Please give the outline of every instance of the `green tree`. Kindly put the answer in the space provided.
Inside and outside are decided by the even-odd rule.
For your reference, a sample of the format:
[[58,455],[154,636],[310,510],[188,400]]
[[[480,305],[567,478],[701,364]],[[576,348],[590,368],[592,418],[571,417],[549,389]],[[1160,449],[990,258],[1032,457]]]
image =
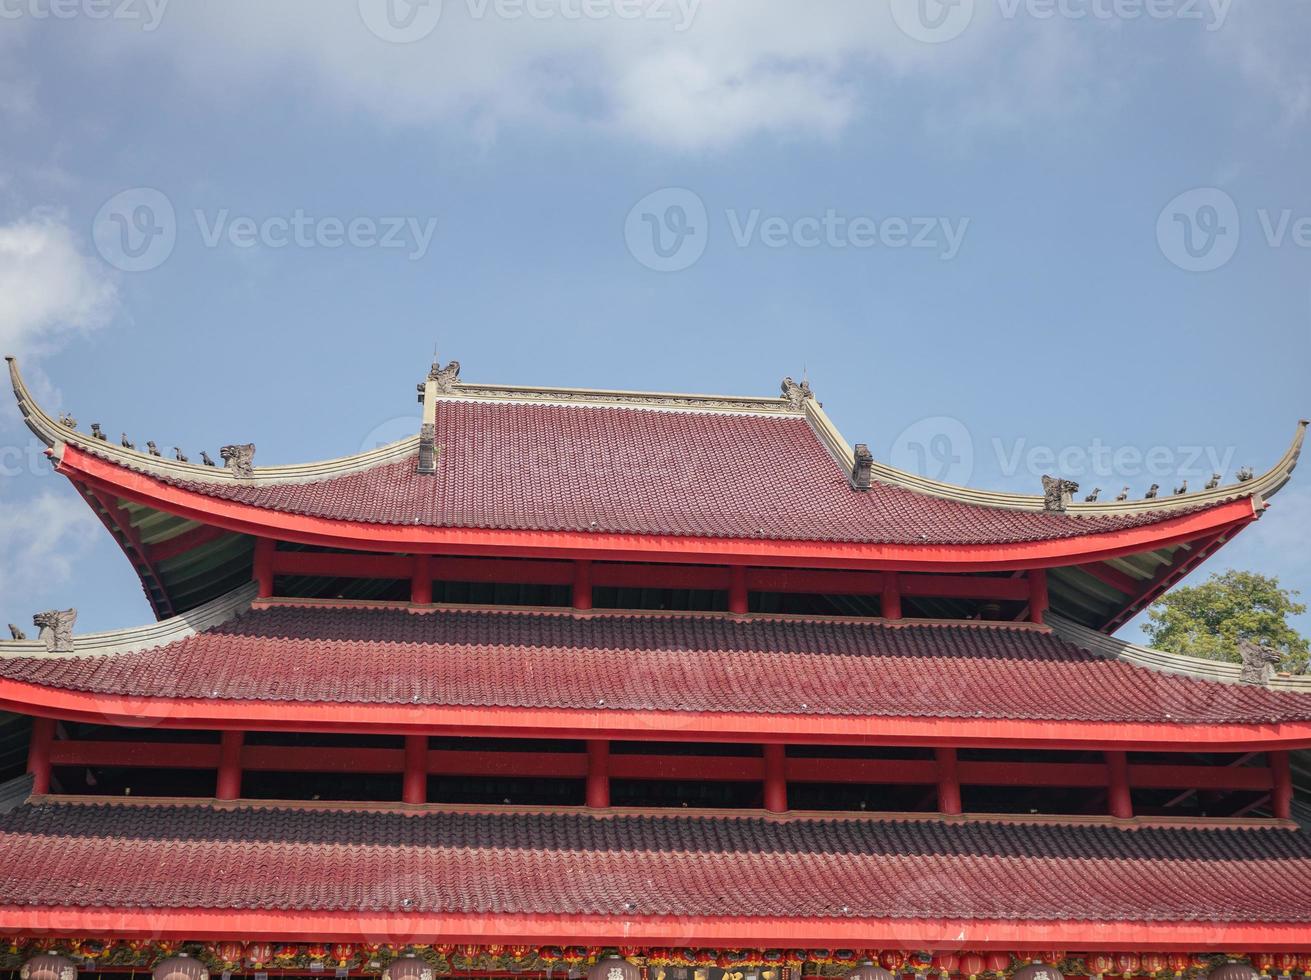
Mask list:
[[1153,646],[1166,651],[1217,660],[1241,661],[1238,640],[1248,639],[1271,646],[1282,654],[1279,671],[1298,673],[1306,671],[1309,655],[1308,639],[1288,624],[1288,617],[1306,613],[1307,605],[1298,601],[1300,592],[1281,587],[1277,578],[1246,571],[1232,570],[1216,574],[1199,586],[1178,588],[1150,606],[1144,630]]

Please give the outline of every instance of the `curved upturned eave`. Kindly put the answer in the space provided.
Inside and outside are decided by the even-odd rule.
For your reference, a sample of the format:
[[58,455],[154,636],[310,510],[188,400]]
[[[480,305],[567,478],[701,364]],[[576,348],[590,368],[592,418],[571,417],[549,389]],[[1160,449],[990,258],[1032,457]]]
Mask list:
[[108,461],[69,442],[51,449],[57,470],[76,482],[105,489],[129,501],[201,522],[260,537],[368,552],[441,553],[677,562],[704,564],[762,563],[788,567],[816,567],[918,571],[993,571],[1087,563],[1144,551],[1244,526],[1260,516],[1251,498],[1240,498],[1137,527],[1068,537],[995,544],[893,544],[858,542],[701,537],[565,530],[533,531],[351,521],[287,512],[219,498],[157,480],[149,475]]
[[[1287,484],[1297,464],[1311,420],[1303,419],[1298,422],[1292,441],[1283,455],[1269,470],[1247,481],[1179,495],[1132,501],[1073,502],[1064,511],[1071,516],[1134,515],[1203,507],[1240,498],[1267,500]],[[1044,496],[982,490],[936,481],[874,461],[871,470],[872,480],[938,498],[981,507],[1027,511],[1044,511]],[[812,400],[806,403],[807,417],[814,431],[844,471],[849,472],[854,464],[853,450],[818,404]]]
[[419,434],[370,450],[332,459],[305,463],[253,467],[252,476],[239,478],[233,470],[224,467],[182,462],[123,447],[111,441],[96,439],[90,435],[60,424],[40,408],[23,380],[15,357],[9,356],[7,360],[15,397],[26,425],[47,447],[58,452],[59,445],[70,445],[99,456],[124,468],[170,480],[199,483],[255,485],[307,483],[341,476],[408,457],[418,452]]
[[[854,461],[853,449],[814,398],[805,399],[798,410],[786,398],[738,397],[691,394],[457,383],[451,392],[425,394],[425,413],[432,411],[440,400],[531,402],[691,411],[726,411],[751,414],[802,415],[843,472],[850,475]],[[8,356],[8,364],[14,392],[27,426],[50,448],[62,442],[93,452],[122,466],[170,480],[219,483],[234,482],[238,479],[231,470],[180,462],[121,447],[59,424],[40,408],[23,381],[15,357]],[[1287,450],[1270,469],[1252,480],[1185,494],[1138,501],[1073,502],[1065,512],[1074,516],[1133,515],[1195,509],[1240,498],[1267,500],[1287,483],[1299,459],[1310,420],[1302,419]],[[310,482],[340,476],[416,454],[420,436],[414,436],[368,451],[322,461],[299,464],[254,467],[252,475],[239,481],[248,486]],[[1044,511],[1044,496],[981,490],[933,480],[877,462],[872,465],[872,478],[878,482],[958,503],[1004,510]]]

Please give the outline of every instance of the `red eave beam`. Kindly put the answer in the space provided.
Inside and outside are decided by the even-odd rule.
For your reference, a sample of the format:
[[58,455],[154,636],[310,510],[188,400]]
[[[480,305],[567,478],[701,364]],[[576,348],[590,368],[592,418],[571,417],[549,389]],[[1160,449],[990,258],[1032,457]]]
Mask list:
[[25,936],[97,936],[204,941],[236,937],[246,941],[329,942],[369,942],[384,936],[395,945],[432,942],[747,947],[825,947],[1006,950],[1048,947],[1087,950],[1222,951],[1231,950],[1294,951],[1307,949],[1307,929],[1303,923],[1087,921],[965,918],[959,919],[888,919],[800,916],[669,916],[485,913],[385,913],[265,908],[250,910],[152,908],[148,909],[0,906],[0,932]]
[[1232,530],[1256,518],[1252,499],[1242,498],[1135,528],[1066,538],[998,544],[888,544],[695,537],[691,536],[457,528],[344,521],[271,510],[209,496],[177,487],[97,458],[70,445],[65,447],[57,469],[66,475],[135,502],[193,520],[260,537],[376,552],[436,553],[666,562],[931,571],[998,570],[1078,564],[1158,548]]

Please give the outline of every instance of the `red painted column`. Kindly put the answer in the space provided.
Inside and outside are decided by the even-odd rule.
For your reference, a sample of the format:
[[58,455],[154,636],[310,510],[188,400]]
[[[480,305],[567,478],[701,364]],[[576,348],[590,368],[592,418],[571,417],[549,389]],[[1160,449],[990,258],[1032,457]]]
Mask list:
[[430,604],[432,600],[432,579],[431,558],[427,555],[414,555],[412,559],[411,582],[411,604]]
[[267,598],[273,596],[273,584],[274,580],[272,562],[275,547],[275,543],[272,539],[258,538],[255,545],[254,558],[254,579],[258,584],[258,597]]
[[241,754],[244,741],[244,733],[240,731],[223,731],[221,735],[219,768],[217,774],[216,798],[220,800],[234,800],[240,798],[242,777]]
[[730,583],[728,603],[730,612],[736,614],[746,614],[748,610],[748,593],[745,566],[735,565],[730,567]]
[[574,564],[574,578],[572,594],[572,605],[575,610],[592,610],[592,565],[590,560],[577,560]]
[[1108,795],[1110,815],[1119,818],[1131,818],[1133,814],[1131,795],[1128,777],[1127,753],[1123,751],[1106,751],[1105,756],[1108,768]]
[[404,772],[403,779],[403,802],[410,804],[423,804],[427,802],[427,766],[428,738],[424,735],[407,735],[405,739]]
[[1293,794],[1289,750],[1270,751],[1268,760],[1272,773],[1272,810],[1274,817],[1281,819],[1290,819]]
[[883,619],[902,619],[900,582],[898,574],[894,572],[886,572],[883,577],[883,590],[881,596],[881,608]]
[[587,742],[588,767],[586,782],[586,806],[595,809],[604,809],[610,806],[609,762],[610,746],[608,741],[594,739]]
[[767,811],[776,812],[784,812],[788,810],[786,771],[786,753],[784,744],[770,744],[763,745],[764,769],[764,806]]
[[32,792],[36,795],[43,795],[49,793],[51,776],[50,749],[55,733],[55,723],[53,719],[33,717],[27,771],[34,776]]
[[938,798],[939,812],[945,814],[962,814],[962,805],[957,752],[956,748],[939,748],[935,750],[938,773]]
[[1030,589],[1030,621],[1039,624],[1043,624],[1049,601],[1047,573],[1046,569],[1031,569],[1028,574]]

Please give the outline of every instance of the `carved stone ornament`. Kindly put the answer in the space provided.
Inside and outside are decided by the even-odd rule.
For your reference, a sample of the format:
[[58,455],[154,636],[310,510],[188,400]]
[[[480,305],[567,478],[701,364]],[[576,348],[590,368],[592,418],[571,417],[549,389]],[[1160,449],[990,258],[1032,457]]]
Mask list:
[[450,394],[459,383],[460,362],[453,360],[443,368],[437,361],[433,364],[427,379],[436,383],[437,391],[442,394]]
[[1044,510],[1051,512],[1063,512],[1072,501],[1073,495],[1079,491],[1079,483],[1047,475],[1043,475],[1041,479],[1044,492]]
[[872,477],[871,473],[873,461],[873,456],[867,445],[857,443],[854,448],[854,459],[852,475],[852,486],[857,489],[869,489]]
[[256,447],[254,443],[226,445],[220,448],[220,455],[224,462],[225,468],[230,468],[238,478],[249,478],[253,476],[253,459]]
[[782,394],[795,411],[801,411],[806,400],[814,397],[808,381],[804,379],[799,384],[790,377],[786,377],[782,380],[781,387]]
[[11,635],[11,639],[16,640],[26,640],[27,638],[26,633],[20,628],[14,624],[10,623],[8,627]]
[[38,638],[44,642],[49,653],[67,653],[73,651],[73,627],[77,618],[77,609],[71,608],[66,610],[51,610],[35,614],[33,618],[33,625],[39,628],[40,632]]
[[432,474],[436,472],[435,424],[431,423],[423,423],[420,432],[418,471],[421,474]]
[[69,413],[65,412],[60,415],[58,420],[60,425],[67,428],[76,430],[77,426],[77,419]]
[[1249,639],[1242,639],[1238,645],[1242,663],[1240,682],[1264,686],[1268,685],[1281,658],[1279,652],[1269,645],[1263,645]]

